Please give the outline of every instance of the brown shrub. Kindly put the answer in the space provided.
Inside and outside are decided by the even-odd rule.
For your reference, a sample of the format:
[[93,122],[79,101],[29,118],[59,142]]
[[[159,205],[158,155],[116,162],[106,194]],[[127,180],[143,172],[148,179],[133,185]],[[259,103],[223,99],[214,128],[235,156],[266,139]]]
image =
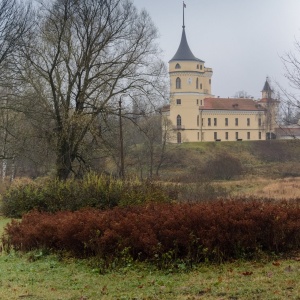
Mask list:
[[21,222],[13,221],[7,226],[5,234],[2,239],[4,246],[8,248],[12,246],[16,249],[25,251],[40,248],[68,251],[78,257],[84,257],[97,255],[105,259],[119,256],[125,249],[129,249],[129,254],[135,259],[161,261],[168,252],[172,259],[183,259],[192,262],[199,262],[205,260],[222,260],[252,255],[259,251],[283,252],[298,249],[300,242],[300,222],[299,218],[300,210],[299,201],[289,201],[276,202],[252,200],[244,201],[223,200],[209,203],[183,204],[152,204],[128,208],[116,208],[106,211],[89,209],[73,212],[59,212],[55,214],[43,213],[35,211],[25,215]]

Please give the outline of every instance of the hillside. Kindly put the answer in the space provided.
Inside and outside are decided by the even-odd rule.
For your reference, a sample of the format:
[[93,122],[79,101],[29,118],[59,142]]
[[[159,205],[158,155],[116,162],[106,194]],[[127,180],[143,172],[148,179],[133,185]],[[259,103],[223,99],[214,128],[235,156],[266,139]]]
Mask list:
[[[228,189],[235,195],[249,195],[272,196],[274,190],[281,198],[284,196],[293,197],[297,197],[297,187],[300,187],[300,140],[271,140],[269,141],[217,142],[197,143],[184,143],[180,145],[172,145],[170,150],[171,156],[168,160],[168,162],[161,171],[161,179],[168,181],[183,182],[198,182],[205,179]],[[215,175],[220,174],[225,171],[232,172],[232,176],[221,178]],[[238,165],[239,169],[235,170]]]

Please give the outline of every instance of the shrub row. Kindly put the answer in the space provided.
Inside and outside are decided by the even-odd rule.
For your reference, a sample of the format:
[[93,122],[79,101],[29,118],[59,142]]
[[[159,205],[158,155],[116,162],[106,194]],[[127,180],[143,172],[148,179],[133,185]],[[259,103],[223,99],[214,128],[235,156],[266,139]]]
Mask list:
[[10,217],[19,218],[24,214],[34,209],[39,211],[54,212],[65,210],[74,211],[86,207],[92,207],[100,209],[105,209],[114,207],[118,205],[121,206],[133,205],[152,202],[166,202],[171,201],[173,197],[177,195],[176,190],[176,186],[171,187],[161,184],[148,181],[143,182],[139,181],[123,181],[107,176],[100,176],[92,174],[88,174],[83,180],[76,180],[72,179],[65,181],[46,179],[38,181],[23,180],[12,185],[3,196],[3,200],[1,210],[4,215]]
[[102,211],[90,208],[74,212],[59,212],[52,214],[34,211],[24,215],[21,221],[12,221],[6,228],[2,240],[4,247],[25,251],[36,249],[66,250],[77,257],[83,257],[96,256],[106,260],[119,255],[127,249],[131,257],[135,259],[161,262],[167,259],[181,259],[192,263],[207,260],[220,261],[243,256],[251,256],[259,251],[276,252],[282,252],[299,249],[300,243],[300,203],[283,201],[275,203],[260,201],[245,201],[221,200],[209,203],[183,204],[152,204],[141,206],[122,208],[118,207],[110,210]]

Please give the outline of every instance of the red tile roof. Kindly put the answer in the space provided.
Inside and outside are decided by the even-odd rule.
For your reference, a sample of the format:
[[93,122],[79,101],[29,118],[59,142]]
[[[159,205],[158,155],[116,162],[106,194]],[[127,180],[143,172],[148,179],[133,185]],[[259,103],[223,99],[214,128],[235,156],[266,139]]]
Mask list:
[[295,137],[295,136],[299,137],[300,135],[300,126],[296,124],[295,125],[283,126],[284,127],[275,128],[275,133],[278,137],[287,136]]
[[275,103],[279,103],[279,101],[275,99],[274,99],[263,98],[259,100],[258,103],[266,103],[270,102]]
[[249,111],[265,111],[265,109],[256,101],[252,99],[240,98],[205,98],[204,101],[204,107],[199,109],[210,110],[230,110]]

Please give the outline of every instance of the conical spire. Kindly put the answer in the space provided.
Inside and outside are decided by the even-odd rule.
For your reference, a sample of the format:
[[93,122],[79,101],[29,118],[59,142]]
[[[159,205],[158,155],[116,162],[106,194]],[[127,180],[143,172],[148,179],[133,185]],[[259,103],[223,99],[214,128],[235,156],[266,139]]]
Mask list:
[[185,28],[183,26],[181,41],[178,49],[176,53],[172,59],[169,61],[174,61],[174,60],[178,61],[185,60],[194,61],[198,61],[203,62],[203,61],[195,57],[190,49],[188,44],[185,32]]
[[267,76],[262,92],[262,98],[265,99],[263,98],[271,99],[272,97],[273,91],[270,86],[269,81]]
[[169,61],[175,61],[173,60],[180,61],[185,60],[192,61],[196,61],[203,62],[203,61],[195,57],[189,47],[186,36],[185,31],[184,14],[184,10],[186,6],[184,2],[183,3],[183,24],[182,29],[183,27],[181,41],[178,49],[176,53],[172,59]]
[[262,92],[272,92],[272,90],[268,81],[268,77],[267,77],[263,88]]

